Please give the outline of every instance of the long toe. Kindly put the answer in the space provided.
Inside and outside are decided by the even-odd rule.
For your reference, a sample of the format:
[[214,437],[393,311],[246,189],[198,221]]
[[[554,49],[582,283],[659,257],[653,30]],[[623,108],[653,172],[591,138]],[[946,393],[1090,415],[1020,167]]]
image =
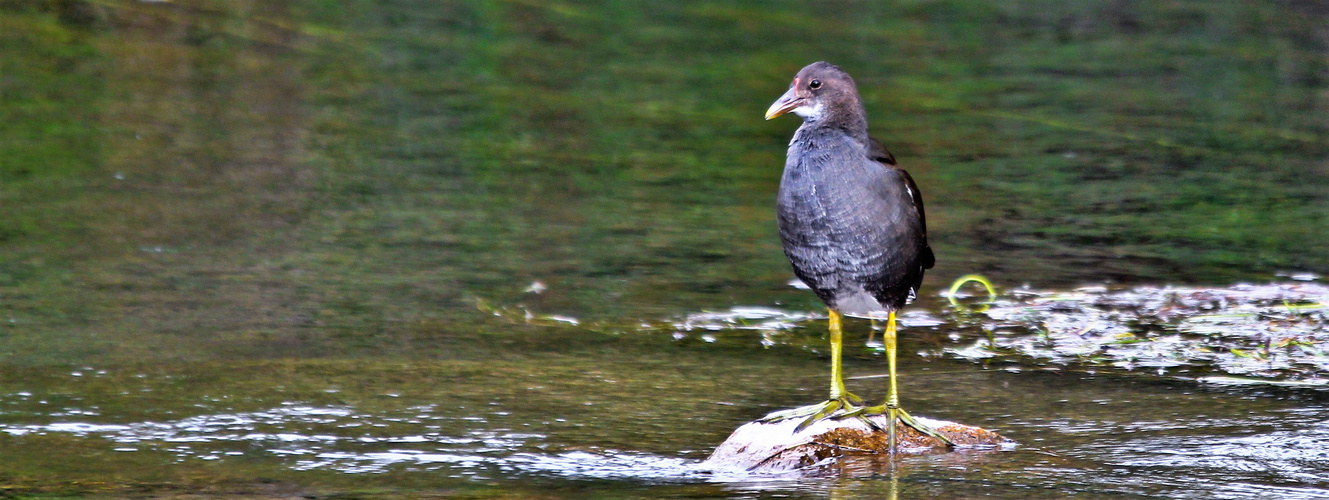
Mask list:
[[[840,418],[857,418],[872,428],[881,431],[888,431],[868,417],[888,414],[888,407],[884,405],[862,407],[839,415]],[[951,440],[925,424],[917,420],[902,409],[896,408],[900,422],[924,434],[937,439],[949,446],[955,446]]]
[[884,405],[878,405],[876,406],[866,406],[858,408],[845,414],[844,417],[866,417],[879,415],[883,415],[887,413],[887,407]]
[[761,418],[760,421],[767,422],[775,422],[792,419],[805,417],[819,412],[823,404],[818,404],[785,410],[775,411]]
[[807,418],[797,426],[795,427],[794,432],[796,433],[801,431],[816,422],[829,417],[845,407],[845,403],[840,400],[831,400],[826,403],[822,409]]
[[902,409],[898,409],[899,417],[900,421],[907,425],[924,434],[937,439],[949,446],[955,446],[955,443],[945,436],[928,426],[918,421]]
[[873,420],[867,417],[885,414],[887,408],[883,405],[878,406],[863,407],[844,413],[840,418],[856,418],[873,430],[885,432],[887,430]]
[[837,399],[832,399],[817,404],[791,409],[772,412],[759,420],[763,422],[775,422],[793,419],[803,418],[806,419],[795,428],[795,432],[801,431],[815,422],[829,418],[839,418],[844,416],[848,413],[858,411],[859,407],[848,398],[844,397]]

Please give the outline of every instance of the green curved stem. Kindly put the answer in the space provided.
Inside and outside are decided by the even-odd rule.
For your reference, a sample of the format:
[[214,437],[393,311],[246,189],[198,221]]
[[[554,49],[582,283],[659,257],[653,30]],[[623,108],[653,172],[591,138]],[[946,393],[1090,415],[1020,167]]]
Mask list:
[[962,286],[970,282],[975,282],[981,284],[985,289],[988,295],[988,301],[972,312],[982,312],[987,310],[996,299],[997,295],[994,287],[988,279],[978,274],[970,274],[961,277],[954,281],[949,290],[947,296],[948,300],[953,307],[959,308],[961,307],[956,297],[956,295]]

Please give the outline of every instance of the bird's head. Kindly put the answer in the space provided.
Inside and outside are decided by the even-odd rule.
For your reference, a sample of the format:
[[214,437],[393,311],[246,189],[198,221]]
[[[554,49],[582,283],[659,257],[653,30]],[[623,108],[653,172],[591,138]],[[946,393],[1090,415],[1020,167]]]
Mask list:
[[764,118],[768,120],[792,111],[807,121],[817,121],[829,115],[847,112],[861,114],[862,107],[854,81],[848,74],[834,65],[824,62],[816,62],[805,67],[797,73],[788,90],[768,108]]

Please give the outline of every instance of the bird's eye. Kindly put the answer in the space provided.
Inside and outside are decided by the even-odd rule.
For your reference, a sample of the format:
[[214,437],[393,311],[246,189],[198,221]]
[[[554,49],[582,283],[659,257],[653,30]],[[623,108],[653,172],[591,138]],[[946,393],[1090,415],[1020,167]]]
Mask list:
[[817,89],[821,86],[821,82],[819,80],[813,79],[809,84],[809,88],[812,89]]

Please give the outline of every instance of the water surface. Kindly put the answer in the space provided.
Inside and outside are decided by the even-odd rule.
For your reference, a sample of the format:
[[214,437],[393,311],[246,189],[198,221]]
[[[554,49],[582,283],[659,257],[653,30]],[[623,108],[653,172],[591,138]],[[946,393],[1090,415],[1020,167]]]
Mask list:
[[[149,494],[752,497],[898,496],[1307,498],[1327,496],[1325,395],[1318,388],[1211,384],[1185,373],[1019,355],[977,358],[961,353],[985,339],[981,326],[947,309],[937,294],[960,275],[979,271],[1004,288],[1053,293],[1082,285],[1228,286],[1329,271],[1329,170],[1328,14],[1315,3],[1033,2],[775,3],[659,2],[105,2],[0,3],[0,456],[0,487],[17,494]],[[992,427],[1024,444],[1015,452],[945,454],[847,466],[836,475],[761,477],[699,469],[696,464],[737,425],[770,411],[823,398],[827,365],[816,297],[794,287],[774,230],[773,197],[794,119],[761,121],[761,114],[804,63],[825,59],[845,67],[859,82],[873,127],[924,190],[937,263],[903,335],[902,391],[914,413]],[[884,359],[867,341],[868,323],[849,323],[851,390],[882,398]],[[721,326],[736,306],[777,312]],[[1308,343],[1324,333],[1309,322]]]

